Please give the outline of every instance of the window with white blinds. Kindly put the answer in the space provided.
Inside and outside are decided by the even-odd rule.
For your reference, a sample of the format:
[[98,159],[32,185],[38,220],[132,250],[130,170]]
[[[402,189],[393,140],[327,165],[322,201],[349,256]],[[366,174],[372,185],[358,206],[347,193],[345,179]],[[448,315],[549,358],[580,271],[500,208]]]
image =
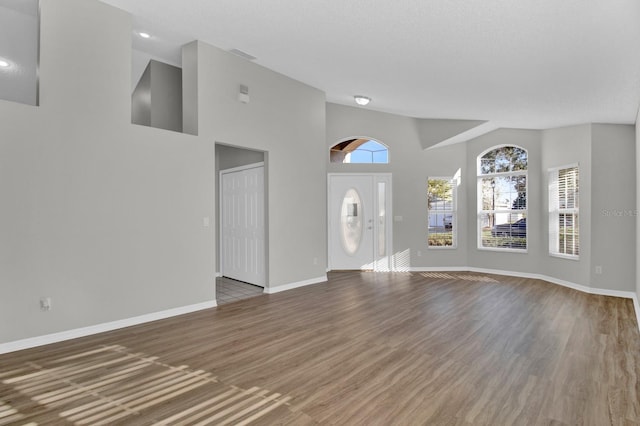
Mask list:
[[549,253],[554,256],[579,259],[579,168],[577,164],[549,170]]

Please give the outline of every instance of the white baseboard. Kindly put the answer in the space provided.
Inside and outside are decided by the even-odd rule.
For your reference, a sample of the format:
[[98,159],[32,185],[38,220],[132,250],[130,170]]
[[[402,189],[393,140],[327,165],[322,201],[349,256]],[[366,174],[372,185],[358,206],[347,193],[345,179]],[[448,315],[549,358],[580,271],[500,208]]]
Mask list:
[[411,268],[411,272],[443,272],[450,271],[457,272],[464,271],[525,278],[537,279],[542,280],[590,294],[627,298],[633,298],[636,296],[635,292],[596,288],[583,285],[540,274],[521,272],[500,270],[484,268],[470,267],[421,267],[417,268]]
[[201,310],[212,308],[217,306],[217,302],[215,300],[176,308],[175,308],[134,317],[95,325],[61,332],[5,343],[0,343],[0,354],[2,354],[59,342],[123,328],[144,323],[168,318]]
[[552,283],[590,294],[627,298],[632,299],[634,303],[634,308],[637,320],[637,324],[640,331],[640,305],[637,294],[632,291],[624,291],[607,289],[595,288],[574,283],[545,275],[539,274],[500,270],[471,267],[417,267],[409,269],[412,272],[445,272],[449,271],[454,272],[465,271],[517,277],[543,280]]
[[[0,354],[8,353],[100,333],[167,318],[211,308],[216,307],[218,303],[215,300],[129,318],[96,325],[5,343],[0,343]],[[528,278],[539,279],[587,293],[601,295],[628,298],[633,300],[638,325],[640,329],[640,304],[636,293],[632,292],[594,288],[539,274],[469,267],[413,267],[410,272],[461,272],[465,271]],[[327,275],[320,277],[264,289],[265,293],[272,294],[300,287],[328,281]]]
[[329,281],[326,275],[324,276],[297,282],[281,285],[274,287],[265,287],[264,292],[268,294],[272,294],[305,286],[325,282]]
[[630,291],[625,291],[606,289],[596,288],[583,285],[540,274],[488,269],[472,267],[468,269],[472,272],[485,273],[500,275],[512,276],[524,278],[538,279],[580,291],[585,293],[599,295],[627,298],[633,298],[635,293]]

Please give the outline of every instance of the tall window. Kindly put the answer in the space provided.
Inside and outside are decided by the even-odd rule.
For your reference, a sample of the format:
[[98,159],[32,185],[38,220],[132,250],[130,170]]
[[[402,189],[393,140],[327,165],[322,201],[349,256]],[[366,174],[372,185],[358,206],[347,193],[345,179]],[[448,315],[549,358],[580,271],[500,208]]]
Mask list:
[[484,249],[524,251],[527,247],[527,151],[517,146],[502,146],[489,151],[478,157],[478,247]]
[[428,247],[455,248],[457,244],[456,238],[457,234],[456,193],[456,180],[451,178],[428,178],[428,186],[427,190],[428,198]]
[[579,166],[575,165],[549,170],[549,251],[551,255],[578,259],[579,255]]

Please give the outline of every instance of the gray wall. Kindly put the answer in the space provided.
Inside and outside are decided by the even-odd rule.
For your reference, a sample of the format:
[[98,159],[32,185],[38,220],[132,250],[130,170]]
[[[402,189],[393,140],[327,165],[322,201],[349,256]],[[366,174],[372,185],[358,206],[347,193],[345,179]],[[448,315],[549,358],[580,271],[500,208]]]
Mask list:
[[149,63],[144,70],[144,71],[132,93],[132,115],[131,120],[133,124],[151,126],[151,64]]
[[[598,288],[632,291],[635,289],[635,242],[636,235],[635,212],[636,199],[635,190],[636,173],[635,166],[635,126],[592,124],[592,155],[593,159],[592,178],[592,221],[591,225],[592,239],[592,286]],[[602,266],[602,274],[595,273],[595,266]]]
[[215,158],[216,160],[216,177],[219,171],[256,163],[264,162],[265,158],[265,152],[235,147],[221,144],[216,144]]
[[182,132],[183,126],[182,89],[182,72],[181,68],[171,65],[153,60],[150,61],[151,71],[151,126],[158,128],[180,132]]
[[[0,142],[0,191],[3,195],[0,224],[0,279],[4,296],[0,298],[0,343],[213,300],[214,250],[213,228],[203,228],[202,217],[213,216],[214,142],[150,128],[130,125],[130,107],[131,19],[124,12],[95,1],[77,0],[42,0],[42,41],[40,63],[41,107],[31,108],[0,101],[0,119],[4,135]],[[53,310],[41,313],[37,302],[43,295],[53,298]]]
[[154,60],[150,60],[132,94],[132,123],[180,132],[182,132],[183,126],[182,89],[182,72],[181,68]]
[[635,132],[635,148],[636,150],[635,155],[636,163],[635,162],[636,177],[636,232],[635,236],[636,240],[636,257],[635,261],[636,269],[636,293],[639,300],[640,298],[640,272],[637,265],[640,265],[640,237],[639,233],[640,229],[640,215],[637,213],[640,212],[640,173],[637,171],[640,170],[640,108],[636,117]]
[[[267,152],[268,161],[267,176],[268,186],[268,267],[270,288],[325,277],[327,260],[326,215],[326,163],[318,160],[325,156],[325,97],[323,92],[256,65],[240,57],[201,42],[197,42],[198,109],[199,137],[225,144]],[[249,86],[251,102],[247,103],[237,101],[240,84]],[[305,214],[292,214],[291,204],[305,206]],[[183,70],[187,63],[183,55]]]
[[[215,300],[215,228],[203,226],[203,217],[215,218],[215,140],[269,150],[269,180],[273,185],[269,228],[279,239],[270,243],[272,286],[323,277],[326,260],[325,164],[317,159],[323,155],[325,105],[323,93],[214,48],[196,43],[185,48],[189,60],[184,63],[190,110],[202,114],[200,137],[131,124],[131,17],[123,11],[93,0],[43,0],[41,5],[42,39],[40,64],[41,106],[36,108],[0,100],[0,192],[3,196],[3,207],[0,211],[0,342],[8,342]],[[293,195],[309,208],[308,215],[295,217],[282,213]],[[252,88],[252,102],[247,106],[236,101],[238,77]],[[40,312],[39,298],[45,296],[53,298],[53,310]],[[321,259],[320,265],[312,265],[313,256]]]
[[542,173],[543,185],[541,186],[542,216],[543,229],[548,229],[549,223],[548,208],[549,208],[548,195],[546,191],[548,187],[548,169],[579,163],[579,195],[580,209],[579,213],[580,237],[580,253],[579,260],[571,260],[548,256],[549,237],[546,233],[543,238],[540,254],[545,260],[541,265],[544,274],[563,280],[588,285],[591,281],[591,264],[592,242],[591,222],[592,212],[592,175],[591,124],[582,125],[546,130],[542,132]]
[[198,87],[198,43],[194,41],[183,46],[182,51],[182,61],[183,67],[182,71],[183,109],[183,132],[198,136],[198,104],[199,100]]

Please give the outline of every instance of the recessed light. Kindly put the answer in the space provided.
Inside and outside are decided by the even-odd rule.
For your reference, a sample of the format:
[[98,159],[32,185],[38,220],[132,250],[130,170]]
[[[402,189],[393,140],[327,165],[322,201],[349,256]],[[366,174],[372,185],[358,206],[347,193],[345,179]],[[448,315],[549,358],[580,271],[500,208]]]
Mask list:
[[371,100],[371,98],[365,96],[359,95],[355,95],[354,98],[355,102],[359,105],[364,106],[368,104]]
[[151,38],[151,35],[148,33],[144,32],[140,32],[138,33],[140,37],[147,39]]
[[0,60],[0,67],[5,68],[9,67],[10,63],[8,61],[1,59]]

